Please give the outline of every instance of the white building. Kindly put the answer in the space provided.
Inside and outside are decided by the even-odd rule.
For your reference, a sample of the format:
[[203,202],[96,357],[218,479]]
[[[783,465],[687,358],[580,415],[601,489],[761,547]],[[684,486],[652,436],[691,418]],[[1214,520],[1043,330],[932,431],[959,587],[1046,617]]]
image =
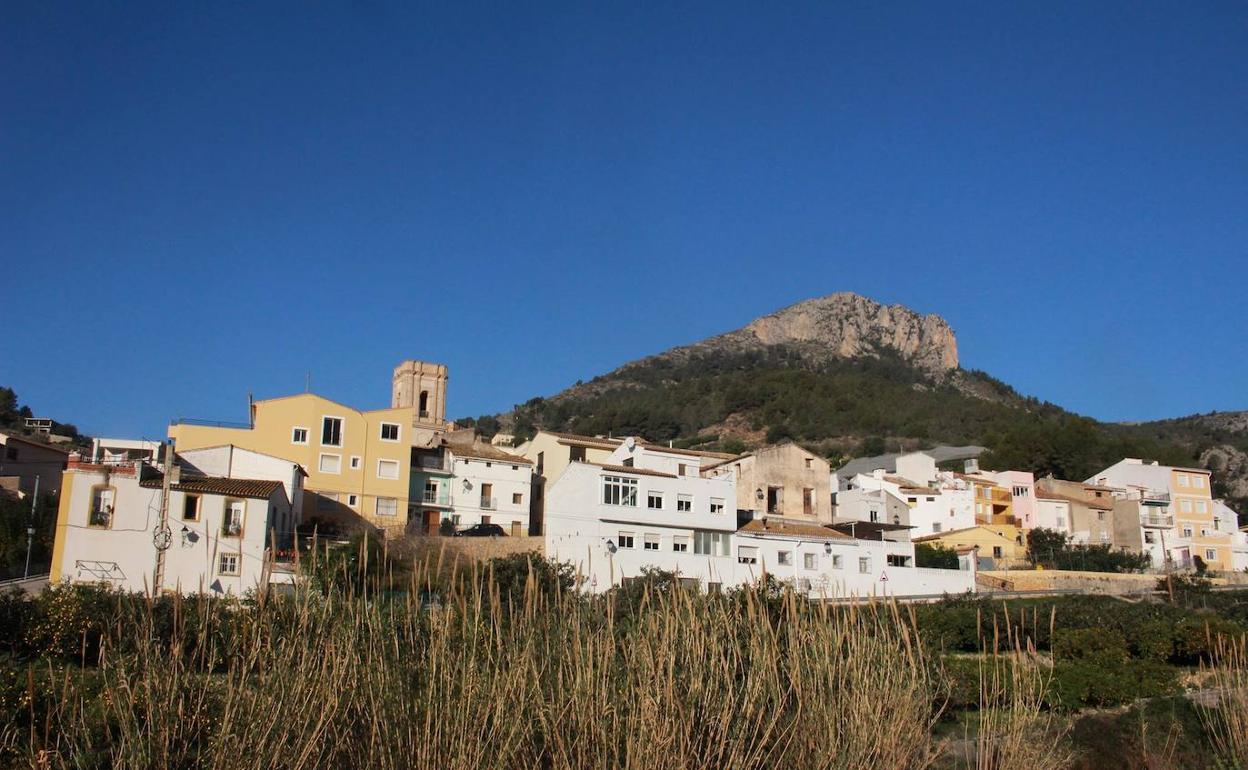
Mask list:
[[[63,480],[50,580],[101,583],[136,592],[172,591],[241,595],[274,582],[293,582],[293,572],[277,564],[278,551],[292,546],[285,532],[293,529],[291,505],[282,481],[200,475],[175,465],[172,472],[165,530],[161,526],[163,476],[158,469],[138,461],[126,464],[92,464],[72,459]],[[163,554],[162,580],[156,585],[158,554]],[[290,478],[302,481],[294,463],[288,463]]]
[[[530,528],[530,496],[532,489],[532,462],[522,457],[502,450],[489,444],[477,441],[469,444],[449,443],[444,447],[450,472],[449,487],[443,500],[447,506],[442,515],[443,521],[449,521],[460,530],[479,524],[497,524],[510,535],[527,535]],[[441,489],[432,491],[434,495],[442,495]]]
[[938,474],[930,457],[916,453],[898,457],[895,462],[899,468],[906,467],[920,476],[921,481],[877,469],[870,473],[862,473],[842,482],[842,490],[837,493],[835,521],[876,521],[910,526],[914,537],[966,528],[974,525],[973,492],[968,483],[949,474]]
[[1071,504],[1069,500],[1056,497],[1036,489],[1035,494],[1035,520],[1032,527],[1062,532],[1068,536],[1071,534]]
[[1232,570],[1238,572],[1248,570],[1248,525],[1240,528],[1238,513],[1225,504],[1224,500],[1218,499],[1214,501],[1214,517],[1218,531],[1225,533],[1231,538]]
[[913,567],[914,550],[903,530],[896,541],[882,536],[874,541],[855,538],[829,527],[768,517],[748,522],[738,529],[737,513],[731,505],[737,496],[732,476],[703,478],[699,475],[701,459],[626,439],[602,462],[579,461],[568,464],[547,490],[545,517],[546,556],[573,564],[584,581],[583,588],[599,593],[641,574],[648,567],[677,572],[682,581],[713,591],[752,583],[769,572],[801,589],[833,596],[960,592],[974,589],[974,573],[954,570],[920,570]]

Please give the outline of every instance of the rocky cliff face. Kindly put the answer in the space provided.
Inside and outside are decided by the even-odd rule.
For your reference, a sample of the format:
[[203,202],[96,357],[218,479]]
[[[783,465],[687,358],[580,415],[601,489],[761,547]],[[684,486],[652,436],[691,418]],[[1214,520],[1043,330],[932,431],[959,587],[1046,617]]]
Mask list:
[[958,368],[957,340],[947,322],[937,315],[922,315],[900,305],[887,306],[856,294],[843,292],[801,302],[755,320],[743,328],[627,364],[606,376],[626,374],[633,367],[648,366],[665,361],[682,361],[694,356],[719,353],[744,353],[774,346],[783,346],[799,351],[803,358],[819,363],[839,359],[874,356],[889,350],[919,370],[936,377]]

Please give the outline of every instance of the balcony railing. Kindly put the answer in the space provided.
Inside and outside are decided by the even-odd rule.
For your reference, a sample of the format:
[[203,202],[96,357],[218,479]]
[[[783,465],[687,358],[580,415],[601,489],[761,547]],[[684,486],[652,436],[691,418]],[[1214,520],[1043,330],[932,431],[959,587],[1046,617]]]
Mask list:
[[1167,528],[1172,528],[1174,524],[1174,516],[1167,514],[1141,513],[1140,518],[1141,525],[1146,527]]
[[480,508],[484,510],[493,510],[497,508],[497,499],[493,497],[480,497]]
[[449,494],[445,492],[435,492],[427,490],[423,493],[422,501],[424,504],[449,506]]
[[413,459],[412,467],[418,470],[427,470],[449,472],[448,464],[445,457],[438,457],[418,456]]
[[1170,493],[1143,491],[1141,494],[1141,501],[1147,504],[1155,504],[1168,505],[1170,501]]

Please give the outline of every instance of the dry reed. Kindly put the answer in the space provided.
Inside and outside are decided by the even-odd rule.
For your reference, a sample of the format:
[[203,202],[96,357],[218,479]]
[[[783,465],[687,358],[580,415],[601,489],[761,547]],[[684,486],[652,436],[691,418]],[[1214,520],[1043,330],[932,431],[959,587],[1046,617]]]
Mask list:
[[1212,640],[1212,660],[1201,665],[1213,695],[1212,702],[1199,701],[1197,707],[1201,719],[1221,760],[1226,767],[1241,770],[1248,767],[1248,637],[1241,635],[1236,637],[1222,636]]

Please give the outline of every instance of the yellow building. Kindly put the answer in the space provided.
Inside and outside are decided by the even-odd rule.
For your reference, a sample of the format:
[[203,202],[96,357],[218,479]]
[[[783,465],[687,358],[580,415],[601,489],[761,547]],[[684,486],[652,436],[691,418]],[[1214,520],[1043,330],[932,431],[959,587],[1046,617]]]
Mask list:
[[976,521],[983,524],[1016,526],[1013,508],[1013,497],[1011,491],[992,480],[978,475],[962,475],[958,476],[971,484],[974,496]]
[[412,434],[418,421],[413,406],[361,411],[311,393],[252,402],[249,427],[179,421],[171,425],[168,432],[178,452],[228,444],[298,463],[307,473],[302,517],[305,522],[334,521],[351,527],[367,523],[397,534],[405,528],[410,494]]
[[[1010,525],[982,525],[914,538],[913,542],[917,544],[924,543],[954,549],[977,548],[982,568],[1001,569],[1027,565],[1025,538],[1017,527]],[[990,565],[986,563],[987,558],[992,560]]]

